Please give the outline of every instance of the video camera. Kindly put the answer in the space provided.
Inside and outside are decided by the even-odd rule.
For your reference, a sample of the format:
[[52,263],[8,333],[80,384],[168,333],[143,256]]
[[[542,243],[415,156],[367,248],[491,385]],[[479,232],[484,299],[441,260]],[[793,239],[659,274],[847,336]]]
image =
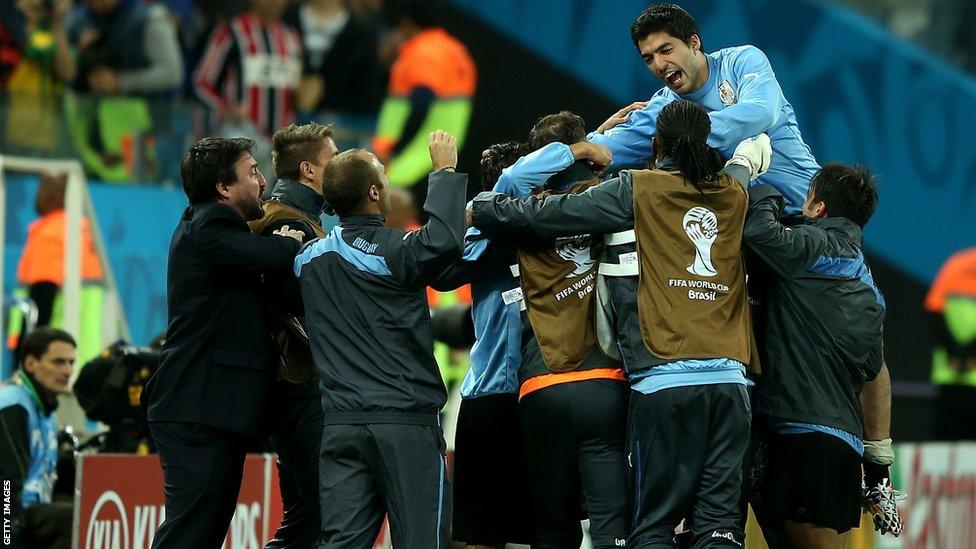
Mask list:
[[141,451],[140,446],[148,443],[148,427],[144,410],[139,401],[147,382],[159,364],[159,349],[129,345],[122,340],[105,349],[100,356],[86,363],[79,374],[73,389],[79,403],[90,420],[100,421],[108,426],[109,430],[101,451],[131,453]]

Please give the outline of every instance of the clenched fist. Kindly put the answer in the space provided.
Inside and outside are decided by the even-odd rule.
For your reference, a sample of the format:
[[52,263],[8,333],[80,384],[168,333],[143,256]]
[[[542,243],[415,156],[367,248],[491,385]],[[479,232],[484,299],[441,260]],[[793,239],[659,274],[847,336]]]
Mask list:
[[457,164],[457,139],[452,135],[442,130],[438,130],[431,133],[429,137],[429,152],[434,172],[445,169],[455,169]]

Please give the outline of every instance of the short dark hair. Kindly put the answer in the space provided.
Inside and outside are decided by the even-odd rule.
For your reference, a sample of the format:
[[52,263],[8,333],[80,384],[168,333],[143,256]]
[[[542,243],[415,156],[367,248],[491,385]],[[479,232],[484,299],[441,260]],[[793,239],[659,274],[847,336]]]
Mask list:
[[692,36],[697,35],[702,39],[695,20],[686,10],[675,4],[655,4],[646,8],[631,26],[631,37],[635,46],[651,34],[663,31],[689,44]]
[[367,199],[367,194],[370,186],[375,185],[382,187],[382,182],[371,164],[368,152],[362,149],[351,149],[334,156],[326,168],[324,176],[323,195],[326,201],[334,210],[339,217],[349,215],[361,208]]
[[234,166],[243,154],[252,152],[255,145],[253,140],[242,138],[227,138],[205,137],[189,148],[183,158],[180,169],[183,189],[191,204],[214,201],[218,198],[216,187],[217,182],[234,183],[237,178]]
[[19,354],[24,361],[29,355],[37,359],[41,359],[53,342],[60,341],[67,343],[75,347],[77,346],[73,337],[65,331],[59,329],[48,327],[41,327],[35,329],[27,334],[23,341],[19,350]]
[[559,142],[569,145],[583,141],[586,137],[586,128],[584,120],[574,113],[565,110],[558,113],[544,116],[539,119],[530,131],[528,143],[530,149],[535,150],[554,142]]
[[292,124],[275,132],[272,141],[272,160],[276,177],[285,179],[298,180],[300,176],[300,166],[302,162],[315,160],[322,151],[324,139],[333,137],[333,130],[331,125],[323,125],[315,123],[310,123],[303,125]]
[[825,203],[827,217],[844,217],[863,228],[872,216],[879,200],[876,179],[866,168],[859,166],[848,166],[837,163],[825,164],[814,177],[810,185],[814,201]]
[[492,189],[497,182],[503,170],[512,165],[522,156],[528,152],[528,148],[523,142],[509,141],[491,145],[482,154],[480,165],[481,181],[483,190],[488,191]]

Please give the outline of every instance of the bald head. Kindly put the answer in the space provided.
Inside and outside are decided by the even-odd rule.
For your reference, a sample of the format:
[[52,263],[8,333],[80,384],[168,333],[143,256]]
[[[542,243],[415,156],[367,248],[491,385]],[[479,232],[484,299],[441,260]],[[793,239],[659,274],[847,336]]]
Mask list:
[[389,198],[387,192],[388,182],[385,173],[385,168],[371,152],[361,149],[350,149],[333,157],[326,167],[323,190],[323,196],[339,217],[360,214],[386,214],[389,210]]

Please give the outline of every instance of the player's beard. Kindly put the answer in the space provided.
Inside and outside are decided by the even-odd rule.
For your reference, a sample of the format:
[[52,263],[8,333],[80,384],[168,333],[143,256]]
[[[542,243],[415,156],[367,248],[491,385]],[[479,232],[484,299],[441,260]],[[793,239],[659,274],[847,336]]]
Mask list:
[[262,199],[258,196],[252,201],[247,202],[242,209],[245,217],[245,221],[254,221],[262,218],[264,214]]

